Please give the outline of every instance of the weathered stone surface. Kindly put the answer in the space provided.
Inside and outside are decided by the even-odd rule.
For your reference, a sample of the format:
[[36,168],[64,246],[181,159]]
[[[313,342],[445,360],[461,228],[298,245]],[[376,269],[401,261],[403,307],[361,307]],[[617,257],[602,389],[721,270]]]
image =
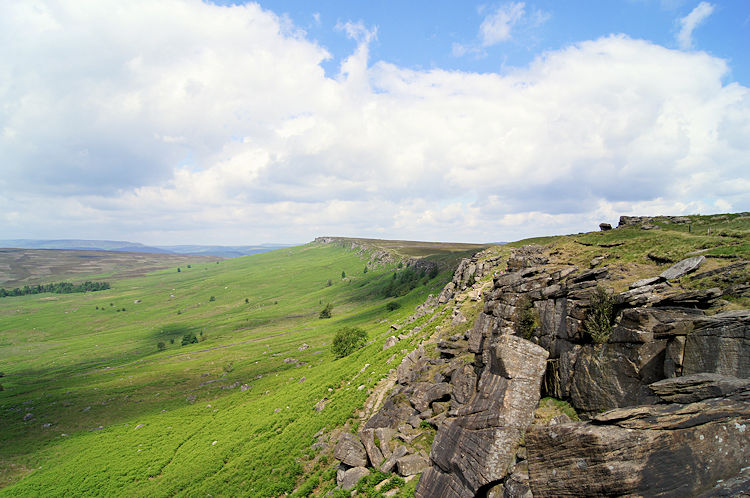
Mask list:
[[394,346],[398,343],[399,339],[395,336],[391,336],[386,339],[386,340],[383,347],[383,350],[389,349],[389,348]]
[[478,353],[482,351],[484,342],[489,339],[496,328],[496,320],[492,316],[482,312],[478,317],[469,333],[468,344],[468,351],[475,353]]
[[[441,484],[453,489],[469,490],[469,497],[481,487],[505,477],[514,459],[521,435],[533,418],[533,412],[538,402],[541,379],[546,367],[547,351],[535,344],[514,336],[501,336],[486,352],[487,359],[485,369],[479,381],[477,391],[468,404],[456,411],[456,417],[447,419],[439,428],[431,450],[430,459],[445,473],[451,473],[447,478],[441,473],[425,472],[418,486],[419,496],[428,496],[430,492],[438,492],[434,479],[452,481]],[[436,496],[456,496],[442,494],[441,490]]]
[[607,231],[612,230],[612,228],[611,224],[607,223],[600,223],[599,226],[600,230],[603,231]]
[[388,458],[391,456],[392,452],[390,448],[390,443],[396,430],[386,427],[375,429],[375,434],[379,441],[379,447],[381,451],[384,458]]
[[750,391],[750,379],[740,379],[712,373],[699,373],[675,378],[665,379],[654,383],[649,386],[654,393],[663,401],[669,403],[691,403],[710,398],[716,398],[730,395],[744,389]]
[[420,382],[415,384],[411,390],[409,398],[416,411],[423,412],[429,409],[430,404],[434,401],[442,399],[448,399],[453,389],[452,385],[443,382],[435,383]]
[[474,492],[461,480],[459,476],[442,471],[439,467],[434,466],[427,469],[422,475],[415,491],[415,498],[454,498],[474,496]]
[[639,280],[629,285],[629,289],[634,289],[645,286],[653,285],[660,282],[664,280],[662,277],[656,276],[658,277],[652,277]]
[[405,384],[414,381],[418,376],[421,368],[425,362],[423,358],[424,349],[421,345],[420,347],[411,352],[407,356],[406,355],[397,369],[398,384]]
[[366,451],[369,460],[372,466],[376,467],[381,464],[384,459],[382,452],[375,443],[376,431],[375,429],[363,429],[359,434],[360,439]]
[[441,304],[447,303],[454,295],[456,286],[454,282],[449,282],[443,289],[440,294],[437,301]]
[[346,490],[350,490],[354,488],[359,480],[364,477],[370,474],[370,472],[367,468],[363,467],[354,467],[344,472],[343,476],[339,484],[342,489]]
[[405,446],[399,445],[394,450],[389,457],[388,456],[380,466],[379,470],[383,472],[392,472],[396,466],[399,459],[407,455],[408,451]]
[[471,365],[464,365],[453,373],[451,383],[453,386],[453,396],[458,403],[463,404],[468,402],[476,391],[478,377]]
[[417,413],[407,398],[403,393],[389,397],[382,407],[365,425],[364,429],[390,428],[395,429],[408,418]]
[[366,451],[360,440],[356,435],[348,433],[343,433],[339,439],[334,450],[334,457],[350,467],[363,467],[367,465],[368,461]]
[[750,310],[724,312],[708,317],[702,318],[695,323],[695,330],[687,336],[683,364],[683,371],[685,375],[703,372],[710,372],[742,378],[750,378]]
[[660,274],[660,277],[666,280],[672,280],[677,279],[685,275],[698,269],[706,260],[705,256],[697,256],[685,259],[675,264]]
[[429,467],[429,463],[428,459],[421,455],[417,454],[412,454],[399,458],[397,461],[398,474],[402,476],[407,476],[419,474]]
[[684,292],[672,293],[657,297],[651,301],[653,306],[662,307],[675,307],[688,308],[707,309],[715,304],[718,298],[722,297],[722,291],[718,288],[710,288],[712,289],[698,290]]
[[618,407],[655,402],[655,398],[647,386],[651,383],[660,380],[664,377],[663,369],[666,341],[661,340],[642,344],[605,344],[599,347],[585,346],[579,353],[576,360],[570,386],[571,403],[577,410],[591,413]]
[[[535,497],[573,495],[577,496],[626,495],[691,496],[712,488],[718,481],[736,476],[750,458],[750,431],[746,430],[749,403],[740,400],[719,406],[703,403],[684,405],[666,405],[614,410],[596,417],[597,423],[577,423],[554,426],[533,426],[526,434],[532,492]],[[676,417],[675,407],[681,407],[686,412]]]

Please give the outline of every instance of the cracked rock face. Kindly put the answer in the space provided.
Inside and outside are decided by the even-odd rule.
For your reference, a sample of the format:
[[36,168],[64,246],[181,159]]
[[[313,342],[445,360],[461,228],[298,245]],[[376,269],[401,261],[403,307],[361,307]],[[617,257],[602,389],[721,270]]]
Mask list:
[[415,493],[416,497],[461,496],[473,496],[481,487],[506,477],[515,457],[521,436],[533,419],[533,414],[539,399],[539,387],[546,367],[547,351],[529,341],[513,336],[501,336],[490,349],[488,362],[479,381],[477,391],[466,405],[456,410],[456,416],[448,419],[439,427],[430,456],[435,465],[423,474]]
[[694,399],[728,390],[734,393],[724,398],[712,398],[685,404],[663,404],[615,409],[599,415],[590,422],[545,426],[533,426],[526,434],[531,488],[534,496],[559,496],[644,495],[693,496],[711,489],[716,483],[737,476],[750,459],[750,383],[715,375],[710,378],[693,378],[678,382],[663,383],[657,388],[667,400],[680,396]]

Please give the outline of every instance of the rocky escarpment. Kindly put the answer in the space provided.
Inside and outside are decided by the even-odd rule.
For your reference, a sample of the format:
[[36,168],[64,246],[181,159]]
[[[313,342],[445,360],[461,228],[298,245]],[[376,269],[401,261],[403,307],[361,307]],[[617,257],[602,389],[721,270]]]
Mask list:
[[[696,274],[705,261],[701,256],[684,260],[655,276],[630,283],[629,288],[615,294],[613,272],[607,267],[584,270],[569,265],[551,264],[546,248],[529,245],[513,252],[506,262],[496,260],[488,268],[494,275],[491,288],[485,291],[483,310],[464,333],[437,338],[409,354],[398,368],[398,385],[383,406],[352,439],[363,447],[367,457],[355,463],[403,473],[422,472],[416,496],[538,496],[622,494],[659,495],[736,493],[750,486],[744,462],[750,460],[750,388],[746,380],[750,375],[750,310],[716,311],[722,297],[748,294],[734,276],[746,267],[746,262]],[[543,395],[568,401],[587,422],[574,422],[563,415],[546,424],[534,423],[534,410]],[[471,290],[471,276],[485,271],[469,260],[461,265],[439,301],[448,303],[457,289]],[[685,290],[677,284],[691,277],[715,282],[718,274],[734,285]],[[433,430],[435,439],[429,450],[407,448],[410,438],[426,438]]]

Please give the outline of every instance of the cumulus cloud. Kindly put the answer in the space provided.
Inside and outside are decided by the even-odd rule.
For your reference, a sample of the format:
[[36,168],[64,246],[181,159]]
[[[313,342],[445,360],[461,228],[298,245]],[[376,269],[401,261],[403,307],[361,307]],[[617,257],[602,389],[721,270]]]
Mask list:
[[521,20],[525,13],[525,2],[512,2],[500,6],[486,16],[480,26],[479,30],[481,41],[483,46],[489,46],[511,39],[511,29]]
[[610,36],[550,52],[506,75],[406,69],[387,62],[369,60],[368,45],[377,33],[359,23],[340,25],[358,44],[335,77],[327,77],[320,64],[331,56],[285,20],[255,5],[220,7],[196,1],[130,2],[113,4],[96,0],[87,4],[3,3],[0,12],[0,133],[0,238],[49,237],[128,238],[149,243],[203,243],[302,242],[323,234],[433,240],[493,241],[592,228],[621,214],[686,213],[747,209],[750,130],[750,89],[735,83],[723,84],[727,63],[706,54],[678,51],[623,36]]
[[694,30],[708,18],[714,12],[714,5],[704,1],[699,4],[686,16],[679,20],[680,29],[676,37],[679,45],[682,50],[687,50],[693,47],[692,35]]

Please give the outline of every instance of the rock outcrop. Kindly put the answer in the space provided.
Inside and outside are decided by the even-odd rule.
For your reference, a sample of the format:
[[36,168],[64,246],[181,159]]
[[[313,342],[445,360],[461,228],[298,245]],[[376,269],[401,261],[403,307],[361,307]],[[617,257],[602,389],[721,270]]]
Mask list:
[[[432,307],[442,303],[453,328],[463,326],[456,307],[448,314],[451,299],[464,299],[480,277],[493,273],[492,288],[485,287],[482,312],[459,334],[433,338],[404,357],[395,374],[397,382],[388,399],[366,423],[358,436],[347,435],[337,454],[345,464],[344,471],[365,466],[406,476],[421,472],[416,497],[605,495],[667,495],[735,492],[750,487],[750,474],[745,467],[750,454],[750,331],[750,310],[715,311],[718,300],[732,292],[743,292],[743,282],[731,281],[731,285],[684,290],[677,284],[685,279],[722,278],[735,270],[696,272],[706,259],[699,255],[679,262],[657,275],[631,283],[627,291],[613,292],[613,270],[605,266],[582,270],[575,266],[551,264],[547,248],[528,245],[513,252],[505,263],[497,257],[489,264],[477,257],[463,261]],[[586,422],[573,422],[566,416],[554,417],[549,425],[531,424],[541,395],[568,401]],[[730,265],[744,272],[747,261]]]

